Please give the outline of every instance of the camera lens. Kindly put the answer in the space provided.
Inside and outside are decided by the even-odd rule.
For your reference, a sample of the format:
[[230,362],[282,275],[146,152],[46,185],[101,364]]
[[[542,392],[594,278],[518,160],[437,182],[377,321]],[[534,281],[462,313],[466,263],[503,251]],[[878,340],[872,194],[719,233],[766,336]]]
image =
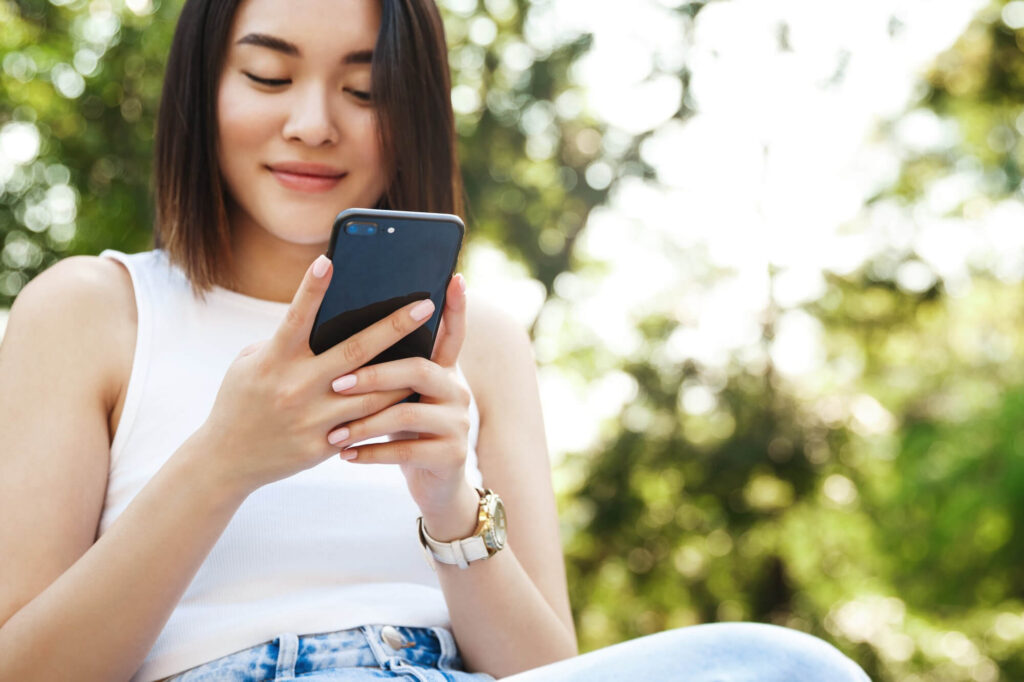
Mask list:
[[376,224],[353,222],[347,224],[345,230],[347,234],[354,235],[358,235],[362,236],[375,234],[377,230]]

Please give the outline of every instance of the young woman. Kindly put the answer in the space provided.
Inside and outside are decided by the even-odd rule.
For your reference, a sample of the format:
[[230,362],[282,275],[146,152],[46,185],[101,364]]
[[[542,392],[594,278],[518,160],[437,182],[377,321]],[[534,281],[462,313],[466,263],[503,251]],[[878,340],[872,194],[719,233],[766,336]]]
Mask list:
[[[395,677],[428,680],[672,678],[707,679],[753,670],[758,679],[866,680],[857,667],[820,640],[776,627],[738,624],[688,627],[577,656],[531,350],[527,336],[501,312],[501,301],[467,301],[461,275],[452,279],[433,358],[363,366],[432,315],[430,302],[413,304],[318,356],[307,345],[312,321],[333,272],[324,254],[334,215],[351,206],[458,212],[460,192],[443,25],[431,0],[188,0],[183,10],[168,63],[156,145],[157,224],[154,251],[65,259],[28,284],[13,306],[0,356],[0,547],[0,680],[359,680]],[[500,524],[507,509],[507,542],[484,543],[481,534]],[[400,402],[415,390],[420,403]],[[389,439],[400,431],[418,438]]]

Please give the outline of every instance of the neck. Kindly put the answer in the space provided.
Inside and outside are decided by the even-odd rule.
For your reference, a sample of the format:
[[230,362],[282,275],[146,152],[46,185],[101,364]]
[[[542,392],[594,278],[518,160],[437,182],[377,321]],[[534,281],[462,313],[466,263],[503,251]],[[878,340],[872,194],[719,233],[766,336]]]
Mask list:
[[317,256],[326,252],[328,241],[305,244],[283,240],[258,225],[248,216],[237,210],[231,214],[231,235],[233,262],[229,288],[239,293],[260,299],[278,302],[291,302],[309,265]]

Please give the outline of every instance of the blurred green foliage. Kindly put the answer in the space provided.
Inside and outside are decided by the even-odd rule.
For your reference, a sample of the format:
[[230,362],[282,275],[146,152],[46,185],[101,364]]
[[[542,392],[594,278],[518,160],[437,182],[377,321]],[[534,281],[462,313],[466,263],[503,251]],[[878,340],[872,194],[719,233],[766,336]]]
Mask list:
[[[590,648],[680,625],[715,620],[758,620],[796,627],[833,641],[878,680],[1024,680],[1024,424],[1022,417],[1024,318],[1020,274],[995,273],[983,263],[971,263],[969,280],[950,289],[940,276],[925,290],[906,290],[896,278],[899,264],[918,259],[911,246],[895,246],[850,275],[829,277],[826,294],[805,307],[825,328],[826,366],[810,387],[777,375],[769,358],[777,309],[765,310],[760,361],[737,358],[724,377],[718,369],[664,360],[663,343],[687,323],[676,319],[647,320],[643,350],[618,366],[636,380],[636,392],[594,451],[578,453],[565,463],[571,487],[564,499],[571,592],[583,645]],[[995,2],[979,14],[953,48],[937,56],[918,105],[957,132],[946,145],[907,155],[897,183],[881,196],[912,212],[944,178],[969,170],[976,186],[949,215],[984,223],[985,212],[999,199],[1021,200],[1024,135],[1024,25],[1011,29],[1004,2]],[[683,409],[684,393],[697,385],[715,394],[715,409],[696,415]]]
[[[726,372],[664,358],[663,342],[686,323],[658,316],[642,321],[643,351],[632,358],[616,358],[596,345],[553,360],[590,380],[612,370],[631,376],[637,391],[592,450],[569,455],[556,473],[566,484],[561,504],[571,594],[583,651],[666,628],[707,621],[744,619],[780,623],[825,637],[855,658],[877,680],[1020,680],[1024,678],[1024,370],[1024,298],[1018,281],[1007,283],[978,266],[968,286],[951,293],[941,278],[924,292],[901,289],[888,265],[915,257],[912,252],[896,251],[850,275],[831,277],[826,294],[804,308],[824,325],[827,377],[813,391],[778,376],[769,360],[776,310],[765,310],[760,363],[737,357]],[[113,248],[134,252],[151,246],[150,154],[163,65],[180,2],[0,0],[0,142],[26,155],[26,163],[0,162],[0,307],[7,306],[27,281],[61,257]],[[525,36],[531,5],[526,0],[444,1],[472,240],[490,242],[524,264],[555,301],[554,281],[563,273],[586,268],[573,251],[592,208],[606,201],[610,187],[593,188],[584,180],[589,165],[607,160],[615,178],[653,176],[637,152],[644,136],[608,145],[602,122],[587,117],[571,67],[588,48],[588,36],[571,36],[556,45],[532,44]],[[911,206],[942,179],[969,166],[983,178],[982,189],[954,211],[976,214],[994,199],[1020,196],[1024,157],[1024,29],[1009,27],[996,1],[931,68],[921,105],[960,132],[953,144],[910,156],[888,196]],[[696,386],[713,394],[715,408],[697,415],[683,410],[682,394]],[[683,3],[675,11],[696,16],[704,3]],[[684,96],[676,118],[689,115]]]

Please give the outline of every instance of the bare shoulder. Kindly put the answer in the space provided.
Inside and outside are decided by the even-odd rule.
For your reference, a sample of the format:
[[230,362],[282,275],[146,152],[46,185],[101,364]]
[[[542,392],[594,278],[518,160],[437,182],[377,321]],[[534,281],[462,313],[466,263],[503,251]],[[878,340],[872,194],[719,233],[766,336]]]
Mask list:
[[84,371],[77,376],[94,382],[93,389],[100,391],[106,405],[112,407],[126,378],[124,374],[126,353],[129,365],[133,350],[137,322],[133,288],[128,271],[119,263],[107,258],[81,255],[62,259],[30,281],[19,294],[12,305],[5,335],[13,345],[29,341],[41,358],[57,353],[81,360],[83,368],[91,366],[95,371]]
[[102,509],[109,469],[109,409],[116,394],[127,342],[129,354],[133,348],[134,299],[128,274],[118,263],[95,257],[78,256],[59,261],[28,283],[13,302],[0,348],[0,440],[0,517],[6,520],[0,527],[0,574],[0,624],[41,592],[80,557],[94,541]]
[[81,295],[82,299],[87,299],[99,293],[114,297],[131,298],[131,281],[126,269],[119,263],[111,259],[88,255],[76,255],[62,259],[41,273],[26,285],[17,300],[36,291],[45,291],[56,293],[55,289],[68,288],[72,296]]
[[[89,307],[88,313],[93,314],[106,307],[113,306],[134,311],[134,301],[130,276],[124,267],[115,261],[97,256],[78,255],[62,259],[38,275],[25,286],[15,300],[12,310],[28,308],[37,312],[54,311],[69,313],[83,305]],[[26,310],[23,315],[31,314]]]
[[483,298],[470,295],[467,308],[467,332],[460,358],[460,364],[481,409],[485,411],[493,394],[501,392],[509,378],[527,371],[532,375],[536,368],[532,345],[527,331],[515,318]]

